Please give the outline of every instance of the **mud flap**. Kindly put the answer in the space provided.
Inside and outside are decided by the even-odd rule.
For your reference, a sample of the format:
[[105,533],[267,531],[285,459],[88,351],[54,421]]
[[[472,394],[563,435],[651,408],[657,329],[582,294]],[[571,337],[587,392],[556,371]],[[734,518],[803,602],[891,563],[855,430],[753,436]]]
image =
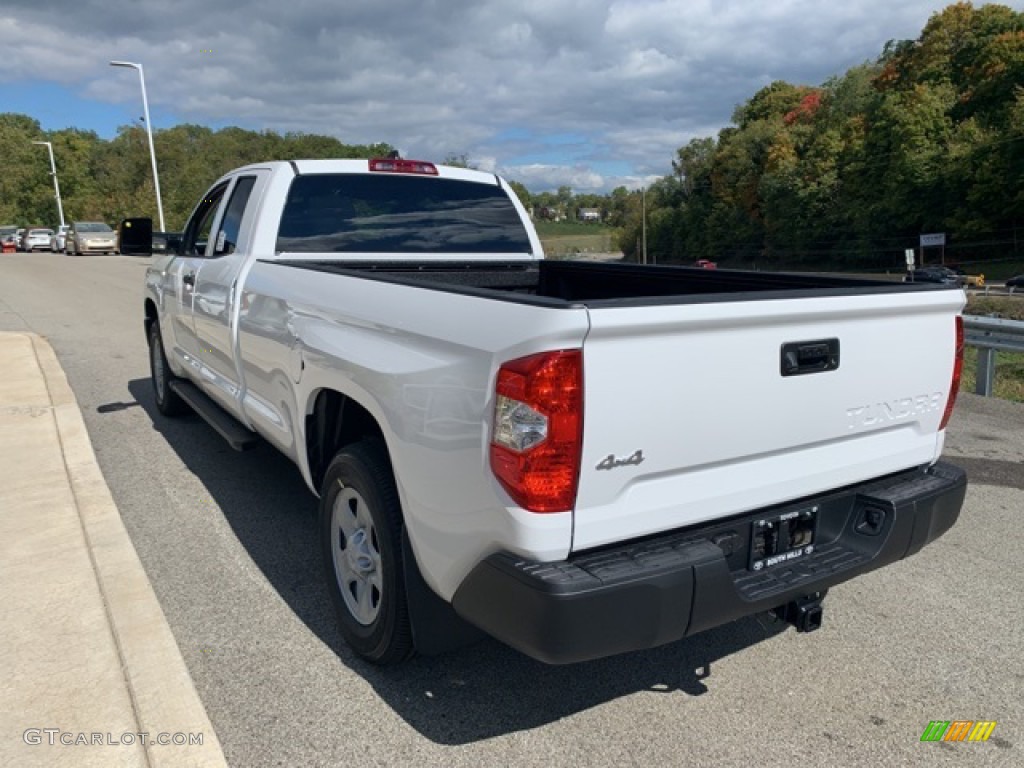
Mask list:
[[433,656],[469,646],[486,637],[485,633],[468,623],[458,615],[450,604],[439,597],[426,583],[419,569],[406,530],[402,529],[402,544],[407,601],[415,648],[418,655]]

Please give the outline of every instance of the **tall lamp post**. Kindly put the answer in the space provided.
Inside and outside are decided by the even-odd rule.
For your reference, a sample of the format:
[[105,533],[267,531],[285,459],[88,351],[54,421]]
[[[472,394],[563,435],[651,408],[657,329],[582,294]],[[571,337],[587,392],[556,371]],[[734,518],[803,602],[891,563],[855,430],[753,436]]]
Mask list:
[[49,152],[49,157],[55,192],[55,197],[58,209],[59,217],[59,222],[62,228],[65,224],[61,199],[52,146],[52,143],[47,141],[33,141],[32,143],[36,145],[42,145],[47,147]]
[[646,189],[645,185],[642,189],[642,264],[648,264],[647,249],[646,218]]
[[157,165],[153,140],[143,68],[143,64],[123,61],[110,61],[110,66],[131,68],[137,70],[139,74],[142,93],[145,120],[152,166],[160,227],[160,231],[166,231],[158,176]]

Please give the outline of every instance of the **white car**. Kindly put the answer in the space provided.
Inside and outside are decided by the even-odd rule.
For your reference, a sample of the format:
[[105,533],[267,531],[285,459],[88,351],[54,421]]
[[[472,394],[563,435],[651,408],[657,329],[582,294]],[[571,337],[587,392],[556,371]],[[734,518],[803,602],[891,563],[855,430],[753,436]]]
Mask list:
[[22,249],[26,252],[32,252],[38,250],[49,250],[54,233],[52,229],[38,228],[33,228],[27,230],[23,237],[22,244]]

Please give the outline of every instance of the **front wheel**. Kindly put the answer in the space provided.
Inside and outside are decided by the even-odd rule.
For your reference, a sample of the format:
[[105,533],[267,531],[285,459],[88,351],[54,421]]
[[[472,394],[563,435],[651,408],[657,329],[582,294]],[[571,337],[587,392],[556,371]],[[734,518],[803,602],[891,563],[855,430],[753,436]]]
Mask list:
[[187,406],[181,399],[170,387],[170,383],[175,377],[169,368],[163,347],[158,321],[153,319],[149,331],[149,352],[151,375],[157,408],[161,414],[167,417],[174,417],[186,412]]
[[376,665],[397,664],[412,655],[414,649],[406,596],[401,542],[402,515],[394,480],[385,450],[379,440],[364,440],[347,447],[337,454],[327,469],[322,488],[320,510],[320,526],[322,557],[329,590],[342,636],[358,655]]

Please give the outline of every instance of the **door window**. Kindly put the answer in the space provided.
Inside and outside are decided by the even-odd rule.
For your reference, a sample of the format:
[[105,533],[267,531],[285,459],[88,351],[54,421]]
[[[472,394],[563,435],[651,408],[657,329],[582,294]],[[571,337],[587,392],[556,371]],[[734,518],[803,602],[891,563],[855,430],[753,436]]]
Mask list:
[[210,190],[197,207],[189,221],[184,234],[182,248],[182,254],[188,257],[205,256],[210,235],[217,212],[227,187],[227,182]]
[[214,251],[215,256],[231,254],[236,249],[244,211],[256,181],[256,176],[244,176],[237,180],[228,203],[221,225]]

